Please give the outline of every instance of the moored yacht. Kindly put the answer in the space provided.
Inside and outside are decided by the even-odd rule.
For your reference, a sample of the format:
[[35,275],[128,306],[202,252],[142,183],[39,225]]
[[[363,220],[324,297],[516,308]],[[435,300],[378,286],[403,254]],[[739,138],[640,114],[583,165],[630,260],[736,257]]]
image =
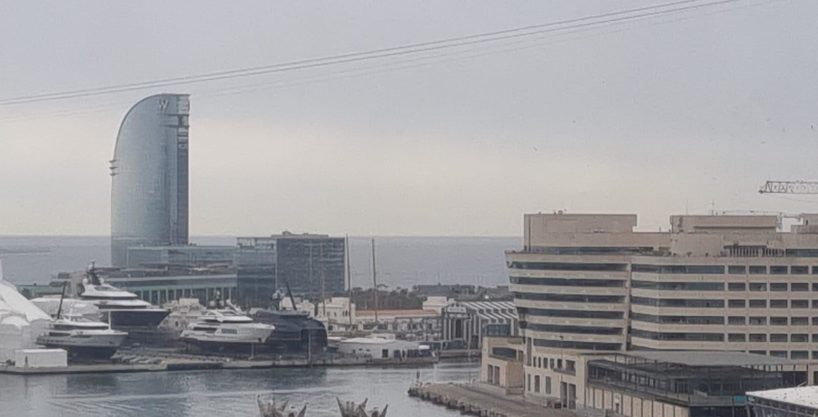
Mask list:
[[55,320],[45,334],[38,337],[36,343],[49,348],[58,348],[66,350],[71,358],[105,359],[110,359],[122,344],[128,333],[111,329],[107,323],[91,320],[81,316],[68,314]]
[[218,309],[207,311],[181,333],[181,338],[190,346],[207,351],[234,351],[254,353],[256,349],[262,348],[273,333],[275,326],[255,322],[249,317],[233,309]]
[[92,263],[89,267],[86,276],[79,287],[79,299],[93,303],[99,309],[102,320],[110,323],[113,328],[146,327],[156,327],[171,312],[167,309],[154,306],[148,302],[140,299],[136,294],[115,287],[106,283],[98,276]]

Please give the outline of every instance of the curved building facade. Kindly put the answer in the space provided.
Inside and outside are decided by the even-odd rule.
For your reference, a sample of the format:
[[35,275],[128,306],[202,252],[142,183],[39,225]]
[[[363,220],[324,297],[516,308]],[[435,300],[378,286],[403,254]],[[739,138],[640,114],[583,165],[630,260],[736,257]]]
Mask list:
[[125,115],[119,130],[110,169],[112,178],[111,211],[111,262],[113,266],[125,266],[127,262],[127,248],[133,246],[160,245],[183,245],[188,243],[188,171],[189,101],[188,95],[170,94],[161,94],[148,97],[135,104]]
[[[776,216],[747,215],[670,216],[670,231],[654,232],[636,231],[637,219],[633,214],[526,214],[523,250],[506,252],[510,283],[524,341],[525,394],[557,399],[566,404],[584,401],[583,383],[586,369],[582,358],[602,352],[673,350],[736,351],[795,361],[798,372],[814,367],[818,359],[818,214],[801,214],[801,223],[784,232]],[[818,381],[818,372],[811,371],[810,381]]]

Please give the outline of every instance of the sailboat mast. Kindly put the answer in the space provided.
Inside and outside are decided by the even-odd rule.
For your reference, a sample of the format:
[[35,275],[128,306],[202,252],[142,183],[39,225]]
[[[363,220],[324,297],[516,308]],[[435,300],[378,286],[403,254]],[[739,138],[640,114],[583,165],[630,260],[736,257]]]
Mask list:
[[60,319],[61,318],[61,314],[63,302],[65,294],[65,291],[68,284],[68,283],[67,279],[63,284],[62,289],[60,300],[56,317],[56,319]]
[[376,264],[375,243],[375,239],[373,238],[371,239],[372,259],[372,266],[373,286],[374,312],[375,322],[377,327],[378,321],[378,288],[377,279]]
[[349,237],[350,236],[346,235],[345,240],[345,253],[347,286],[348,288],[348,319],[350,327],[351,327],[353,323],[352,318],[352,294],[351,275],[350,252],[349,241]]

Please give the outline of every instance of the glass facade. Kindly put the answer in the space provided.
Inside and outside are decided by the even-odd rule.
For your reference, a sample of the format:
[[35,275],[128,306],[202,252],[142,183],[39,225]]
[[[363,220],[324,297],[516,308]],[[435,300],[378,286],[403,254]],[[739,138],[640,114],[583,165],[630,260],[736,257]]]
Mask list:
[[113,266],[127,266],[127,248],[133,246],[184,245],[188,243],[188,170],[189,100],[187,95],[162,94],[148,97],[140,101],[130,109],[123,120],[118,134],[111,166],[112,185],[111,206],[111,262]]

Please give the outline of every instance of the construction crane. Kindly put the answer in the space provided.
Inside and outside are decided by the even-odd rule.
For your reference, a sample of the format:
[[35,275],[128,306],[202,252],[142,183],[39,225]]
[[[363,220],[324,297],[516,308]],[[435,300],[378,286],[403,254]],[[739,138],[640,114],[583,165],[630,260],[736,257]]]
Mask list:
[[764,194],[818,194],[818,181],[806,181],[802,180],[790,181],[784,181],[768,180],[759,188],[759,193]]

